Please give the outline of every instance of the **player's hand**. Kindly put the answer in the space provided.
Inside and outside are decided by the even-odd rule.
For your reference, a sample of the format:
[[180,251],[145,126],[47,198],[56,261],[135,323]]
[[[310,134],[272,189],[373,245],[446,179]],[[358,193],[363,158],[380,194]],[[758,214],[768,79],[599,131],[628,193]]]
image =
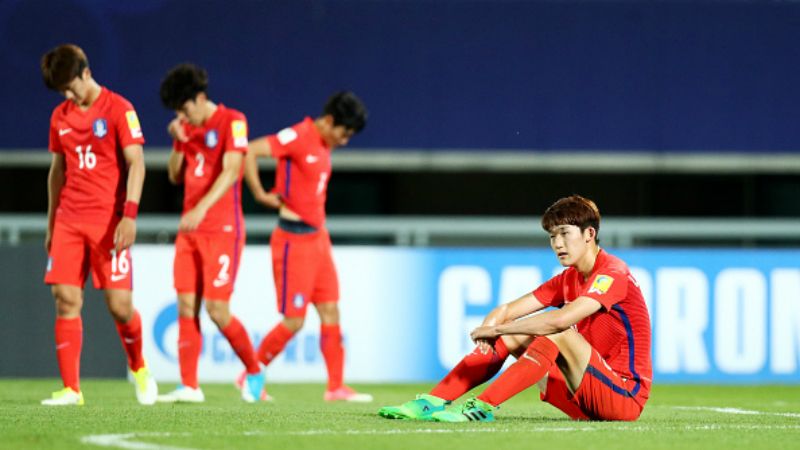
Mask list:
[[283,203],[279,194],[274,193],[270,193],[263,191],[253,196],[258,203],[259,203],[268,208],[275,209],[279,209]]
[[184,143],[188,141],[188,138],[185,133],[182,121],[177,117],[168,124],[167,130],[170,136],[174,139]]
[[478,341],[493,341],[501,335],[497,331],[495,326],[479,326],[473,330],[470,334],[471,339],[478,344]]
[[188,232],[197,229],[199,225],[202,221],[206,215],[206,211],[198,208],[193,208],[181,217],[179,225],[179,231]]
[[114,243],[116,252],[119,253],[123,250],[128,248],[134,243],[136,236],[136,224],[135,220],[129,217],[123,217],[118,224],[114,233]]

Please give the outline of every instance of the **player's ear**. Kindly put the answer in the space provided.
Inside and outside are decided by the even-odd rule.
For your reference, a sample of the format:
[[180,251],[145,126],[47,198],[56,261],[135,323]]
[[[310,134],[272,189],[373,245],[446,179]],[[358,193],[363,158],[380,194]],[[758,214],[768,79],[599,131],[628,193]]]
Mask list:
[[90,79],[92,75],[91,74],[91,70],[89,67],[85,67],[81,73],[81,79],[82,81],[86,81]]
[[587,227],[585,235],[586,235],[586,242],[588,243],[595,239],[596,235],[596,230],[592,227]]

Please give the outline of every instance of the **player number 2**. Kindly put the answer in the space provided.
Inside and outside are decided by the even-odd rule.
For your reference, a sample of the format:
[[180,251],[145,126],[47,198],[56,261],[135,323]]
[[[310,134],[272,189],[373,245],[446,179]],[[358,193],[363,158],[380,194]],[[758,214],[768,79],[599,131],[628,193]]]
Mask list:
[[83,169],[85,168],[89,170],[93,169],[97,163],[97,158],[95,154],[91,152],[91,145],[87,145],[85,149],[80,145],[75,148],[79,158],[79,169]]
[[229,280],[230,276],[228,273],[228,271],[230,264],[230,256],[224,254],[219,257],[218,261],[221,265],[221,269],[217,276],[218,280],[225,282]]
[[196,158],[198,163],[194,170],[194,175],[197,177],[201,177],[205,174],[203,169],[204,165],[204,161],[205,159],[203,154],[202,153],[198,153]]
[[111,264],[112,274],[127,274],[130,269],[130,265],[129,261],[127,257],[127,249],[123,249],[118,255],[116,250],[111,250],[112,258]]

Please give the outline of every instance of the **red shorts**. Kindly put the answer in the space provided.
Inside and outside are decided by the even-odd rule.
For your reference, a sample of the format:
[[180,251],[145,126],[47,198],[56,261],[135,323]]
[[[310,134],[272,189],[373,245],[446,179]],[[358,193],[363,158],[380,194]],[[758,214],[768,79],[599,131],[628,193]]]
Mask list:
[[338,279],[332,255],[330,237],[326,229],[306,234],[291,233],[277,227],[272,233],[271,242],[273,273],[276,290],[277,306],[280,313],[287,317],[304,317],[308,303],[318,303],[339,301]]
[[647,399],[636,395],[636,381],[622,378],[611,369],[595,349],[593,350],[587,369],[579,386],[574,395],[569,391],[563,375],[555,363],[549,371],[546,390],[540,394],[541,400],[551,404],[564,412],[574,420],[613,420],[632,421],[638,419]]
[[72,223],[56,220],[54,227],[46,272],[44,280],[46,284],[55,285],[60,284],[77,286],[83,288],[89,271],[91,270],[93,284],[96,289],[120,289],[131,290],[133,273],[132,260],[130,249],[123,250],[117,255],[114,249],[113,237],[119,220],[115,220],[109,225],[86,223]]
[[228,301],[232,293],[245,241],[244,234],[238,235],[231,233],[179,233],[176,238],[175,245],[176,249],[173,269],[175,290],[180,294],[194,293],[201,299]]

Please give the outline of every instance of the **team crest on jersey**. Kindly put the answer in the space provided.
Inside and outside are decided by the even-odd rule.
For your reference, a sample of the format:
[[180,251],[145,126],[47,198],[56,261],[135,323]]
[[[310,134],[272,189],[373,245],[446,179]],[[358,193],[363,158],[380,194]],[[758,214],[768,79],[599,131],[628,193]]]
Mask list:
[[141,138],[142,136],[141,126],[137,115],[135,111],[131,110],[125,113],[126,118],[127,122],[132,138]]
[[103,118],[99,118],[94,121],[92,128],[93,133],[97,138],[101,138],[105,137],[108,133],[107,121]]
[[303,296],[300,292],[294,296],[293,300],[293,304],[295,308],[299,308],[298,309],[303,307],[305,301]]
[[246,147],[248,143],[247,136],[247,129],[246,122],[242,120],[235,120],[231,122],[231,130],[233,138],[233,145],[236,147]]
[[210,130],[206,133],[205,138],[205,143],[208,148],[214,148],[217,146],[218,142],[218,134],[216,130]]
[[607,293],[614,281],[614,280],[611,276],[598,274],[594,280],[591,287],[588,292],[589,293],[603,294]]

